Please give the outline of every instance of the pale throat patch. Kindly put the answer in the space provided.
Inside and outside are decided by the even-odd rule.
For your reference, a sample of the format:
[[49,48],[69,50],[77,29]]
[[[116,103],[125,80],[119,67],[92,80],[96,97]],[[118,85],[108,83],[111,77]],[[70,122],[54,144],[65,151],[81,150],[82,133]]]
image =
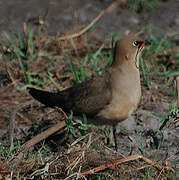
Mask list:
[[144,47],[140,47],[139,49],[138,47],[135,57],[135,65],[138,70],[139,68],[139,55],[143,48]]

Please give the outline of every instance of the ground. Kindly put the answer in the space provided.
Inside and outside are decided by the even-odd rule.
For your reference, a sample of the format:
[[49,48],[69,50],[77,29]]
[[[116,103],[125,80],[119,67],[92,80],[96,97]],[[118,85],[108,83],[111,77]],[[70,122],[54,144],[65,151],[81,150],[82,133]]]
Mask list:
[[[178,122],[179,114],[177,106],[177,91],[175,78],[179,75],[179,50],[178,46],[179,38],[179,1],[175,0],[166,1],[118,1],[105,0],[91,1],[48,1],[32,0],[25,3],[21,0],[17,1],[7,0],[0,0],[1,6],[0,13],[1,17],[0,26],[1,33],[0,86],[0,155],[0,179],[7,178],[21,179],[25,178],[54,179],[75,178],[81,173],[89,173],[85,178],[90,179],[152,179],[177,179],[179,166],[179,135]],[[81,82],[94,75],[102,73],[102,70],[112,57],[111,44],[111,39],[130,32],[139,34],[142,38],[151,39],[152,45],[143,53],[140,66],[141,72],[142,94],[141,102],[137,110],[129,119],[118,124],[117,129],[118,151],[115,151],[110,132],[110,127],[98,127],[83,123],[71,115],[65,113],[61,110],[47,108],[33,100],[26,89],[29,85],[52,91],[62,90],[75,84]],[[23,144],[37,135],[58,123],[68,119],[66,116],[73,117],[67,121],[67,125],[54,134],[36,144],[28,146],[27,151],[23,152]],[[105,8],[105,12],[91,27],[81,35],[80,30],[86,27]],[[78,37],[72,39],[66,36],[78,32]],[[95,174],[87,171],[91,169],[99,167]],[[23,156],[18,161],[19,154],[22,150]],[[125,156],[127,162],[123,162]],[[65,36],[64,41],[60,39]]]

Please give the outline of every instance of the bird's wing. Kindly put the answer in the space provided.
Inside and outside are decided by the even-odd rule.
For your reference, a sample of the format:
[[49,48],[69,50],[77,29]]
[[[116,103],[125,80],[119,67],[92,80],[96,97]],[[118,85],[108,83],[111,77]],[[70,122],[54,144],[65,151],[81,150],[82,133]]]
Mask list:
[[94,115],[102,109],[108,104],[110,103],[111,99],[111,93],[110,80],[109,73],[106,72],[106,73],[101,76],[98,76],[87,81],[76,85],[65,90],[57,93],[53,93],[39,90],[33,88],[29,88],[29,93],[36,99],[47,106],[52,107],[57,106],[62,108],[65,112],[69,112],[72,110],[75,115],[79,115],[80,114],[85,113],[88,115]]

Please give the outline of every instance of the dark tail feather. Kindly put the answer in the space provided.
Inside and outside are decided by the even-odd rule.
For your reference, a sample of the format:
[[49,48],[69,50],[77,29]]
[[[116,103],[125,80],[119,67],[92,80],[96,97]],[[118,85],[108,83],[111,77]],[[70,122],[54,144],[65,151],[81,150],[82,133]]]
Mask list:
[[33,88],[29,87],[26,89],[28,89],[31,96],[43,104],[49,107],[60,106],[61,102],[62,104],[61,99],[62,98],[61,95],[58,93],[54,93],[40,90]]

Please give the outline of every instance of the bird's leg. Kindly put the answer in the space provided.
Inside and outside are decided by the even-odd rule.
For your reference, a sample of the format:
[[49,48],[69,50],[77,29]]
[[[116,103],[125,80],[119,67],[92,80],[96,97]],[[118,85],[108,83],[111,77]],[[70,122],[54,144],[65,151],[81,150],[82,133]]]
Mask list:
[[117,143],[116,130],[116,125],[112,125],[113,137],[114,139],[115,149],[117,152],[118,147]]

